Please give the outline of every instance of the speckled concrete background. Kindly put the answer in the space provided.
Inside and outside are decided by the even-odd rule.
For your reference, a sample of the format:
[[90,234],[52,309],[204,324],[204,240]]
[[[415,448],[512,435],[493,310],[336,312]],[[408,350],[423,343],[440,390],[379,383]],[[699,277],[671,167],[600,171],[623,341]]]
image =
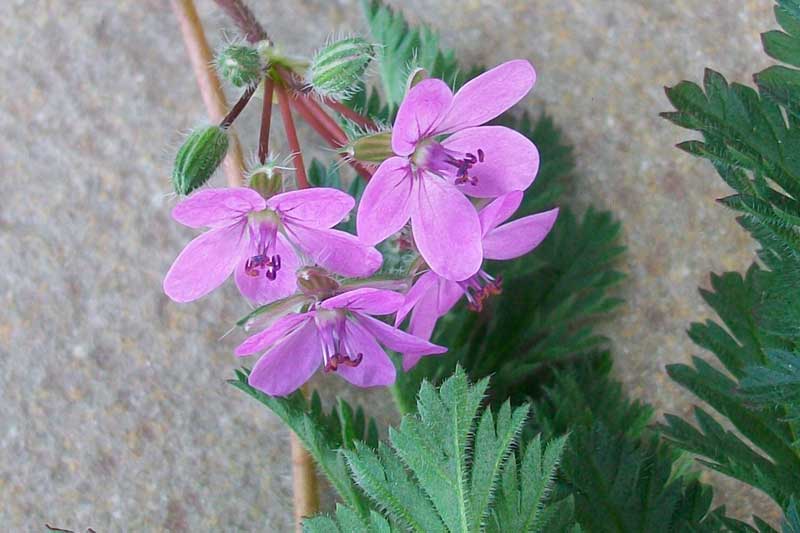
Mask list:
[[[203,109],[168,2],[159,0],[81,1],[8,0],[0,3],[0,242],[0,524],[7,531],[41,531],[45,522],[74,529],[120,530],[289,530],[291,517],[287,435],[278,420],[224,383],[237,363],[230,354],[238,336],[217,340],[246,309],[230,287],[188,307],[171,303],[160,292],[161,276],[192,232],[169,222],[168,172],[179,131],[202,121]],[[685,412],[693,400],[668,381],[662,367],[696,352],[683,333],[690,322],[708,314],[695,291],[711,271],[746,268],[751,258],[750,241],[713,200],[726,192],[710,167],[668,147],[687,136],[655,115],[669,107],[660,87],[686,78],[699,79],[706,64],[742,82],[767,63],[759,48],[759,32],[774,26],[768,0],[628,0],[446,1],[416,0],[393,3],[438,29],[464,62],[492,64],[514,57],[528,57],[537,65],[540,82],[524,107],[552,112],[576,146],[582,180],[576,201],[612,208],[624,222],[628,256],[627,308],[608,330],[615,342],[619,371],[632,393],[654,403],[660,410]],[[356,2],[322,0],[285,2],[254,0],[252,4],[277,41],[308,53],[334,29],[361,29]],[[765,500],[725,481],[720,498],[739,516],[772,512]],[[213,40],[227,24],[208,0],[199,0],[199,8]],[[376,391],[368,396],[380,416],[391,416],[386,395]],[[244,132],[255,129],[254,117],[247,117]]]

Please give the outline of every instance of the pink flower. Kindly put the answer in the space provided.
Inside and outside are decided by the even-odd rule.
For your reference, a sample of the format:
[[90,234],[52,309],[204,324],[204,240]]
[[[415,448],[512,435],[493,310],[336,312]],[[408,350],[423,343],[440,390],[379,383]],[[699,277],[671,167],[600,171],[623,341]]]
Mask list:
[[236,355],[243,356],[265,351],[249,375],[249,385],[275,397],[287,395],[299,388],[323,365],[326,372],[335,372],[353,384],[362,387],[385,386],[395,382],[395,366],[378,342],[393,350],[417,356],[445,353],[446,348],[429,343],[375,319],[370,315],[386,315],[396,312],[404,300],[403,295],[392,291],[372,288],[359,288],[324,300],[305,313],[291,313],[272,323],[268,328],[244,341],[236,350]]
[[[465,280],[477,272],[482,262],[480,225],[475,208],[464,195],[487,198],[525,189],[532,183],[538,170],[539,156],[536,147],[523,135],[502,126],[480,126],[513,106],[530,90],[535,81],[535,71],[528,61],[516,60],[502,64],[468,82],[454,95],[443,81],[436,79],[423,80],[410,90],[399,108],[392,132],[392,149],[396,155],[383,162],[367,185],[358,212],[357,225],[359,238],[367,244],[376,244],[399,230],[410,218],[417,247],[432,270],[445,278],[456,281]],[[441,142],[438,136],[454,133]]]
[[[399,325],[413,308],[409,329],[411,334],[424,339],[430,339],[438,318],[450,311],[462,296],[466,296],[471,310],[480,311],[486,298],[501,291],[501,280],[494,278],[481,269],[474,276],[462,281],[451,281],[431,271],[424,273],[411,288],[396,316],[395,325]],[[496,199],[479,212],[481,226],[484,255],[486,259],[503,260],[512,259],[528,253],[542,242],[553,226],[558,214],[558,208],[518,219],[501,226],[518,208],[523,196],[522,192],[513,192]],[[403,359],[404,371],[411,368],[421,359],[414,353],[405,353]]]
[[328,188],[315,188],[288,192],[276,195],[266,200],[252,188],[201,189],[177,205],[171,214],[176,221],[193,228],[206,226],[210,229],[190,242],[173,263],[163,282],[164,292],[175,301],[186,302],[200,298],[219,286],[233,273],[238,287],[243,295],[257,303],[266,303],[293,294],[296,289],[295,271],[308,259],[331,271],[344,276],[359,277],[371,275],[381,266],[382,256],[372,247],[366,246],[354,236],[331,228],[345,217],[354,205],[354,200],[344,192]]

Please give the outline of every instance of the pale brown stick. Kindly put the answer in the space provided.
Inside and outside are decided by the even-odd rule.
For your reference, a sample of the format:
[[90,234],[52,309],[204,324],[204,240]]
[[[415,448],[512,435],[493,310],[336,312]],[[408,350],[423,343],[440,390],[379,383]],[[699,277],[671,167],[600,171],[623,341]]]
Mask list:
[[[297,436],[292,432],[290,436],[290,442],[292,461],[294,508],[295,528],[297,533],[302,533],[302,520],[319,513],[319,502],[318,481],[314,461]],[[306,396],[308,391],[305,385],[300,391]]]
[[[202,25],[192,0],[172,0],[172,6],[179,23],[182,35],[209,118],[214,123],[221,121],[228,111],[226,100],[221,84],[212,66],[212,54],[205,36]],[[230,146],[225,160],[223,164],[229,186],[241,186],[243,182],[244,163],[241,147],[235,134],[231,131],[229,136],[230,140]]]

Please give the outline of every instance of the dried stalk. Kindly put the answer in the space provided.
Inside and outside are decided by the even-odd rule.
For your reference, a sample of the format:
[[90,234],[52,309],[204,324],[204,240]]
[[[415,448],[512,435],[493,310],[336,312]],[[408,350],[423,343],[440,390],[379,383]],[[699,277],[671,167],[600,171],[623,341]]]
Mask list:
[[[211,65],[213,58],[194,4],[192,0],[172,0],[172,6],[179,24],[183,38],[207,112],[211,121],[217,123],[221,121],[228,111],[226,99],[220,81]],[[230,143],[228,152],[223,165],[229,186],[241,186],[243,182],[244,163],[241,147],[235,134],[231,131],[229,135]]]

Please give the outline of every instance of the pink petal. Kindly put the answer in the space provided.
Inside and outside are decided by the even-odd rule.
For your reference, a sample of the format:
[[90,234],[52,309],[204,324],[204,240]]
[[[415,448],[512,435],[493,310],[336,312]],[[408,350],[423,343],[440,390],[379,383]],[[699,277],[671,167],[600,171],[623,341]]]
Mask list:
[[302,327],[298,329],[262,356],[256,364],[251,373],[248,381],[250,385],[272,396],[285,396],[295,391],[309,379],[319,367],[322,361],[321,344],[314,321],[310,321]]
[[315,229],[296,224],[286,224],[286,228],[296,244],[318,264],[326,269],[343,276],[352,277],[365,277],[371,275],[379,269],[382,263],[382,256],[374,247],[366,245],[355,236],[345,232],[331,229]]
[[467,82],[453,97],[452,104],[446,116],[437,126],[435,132],[437,134],[457,131],[466,128],[483,124],[495,118],[517,103],[530,91],[536,80],[536,74],[532,65],[527,60],[513,60],[502,64]]
[[275,244],[274,253],[280,255],[281,261],[281,267],[276,274],[276,280],[269,280],[263,273],[255,278],[245,273],[245,264],[247,259],[257,255],[256,243],[250,242],[246,251],[239,262],[234,272],[234,278],[237,286],[242,294],[251,301],[258,304],[264,304],[290,296],[296,292],[297,285],[296,280],[296,272],[301,265],[295,252],[282,235],[279,235]]
[[477,150],[481,149],[484,154],[484,162],[478,162],[469,171],[470,176],[477,178],[477,184],[466,183],[457,187],[464,193],[478,197],[494,197],[514,191],[526,190],[534,180],[539,168],[539,152],[531,141],[516,131],[500,126],[483,126],[459,131],[442,142],[445,148],[456,152],[477,154]]
[[422,355],[441,354],[446,352],[447,348],[437,345],[431,343],[414,335],[409,334],[398,329],[381,321],[364,314],[357,314],[358,323],[362,326],[381,343],[393,351],[404,353]]
[[392,130],[392,149],[397,155],[407,156],[413,153],[419,140],[432,134],[440,121],[447,113],[453,99],[452,91],[444,82],[438,79],[427,79],[412,87],[400,105]]
[[428,271],[421,275],[411,288],[405,295],[402,306],[398,309],[395,321],[395,326],[399,326],[410,311],[429,291],[436,291],[439,276],[431,271]]
[[437,312],[439,316],[443,316],[451,310],[464,294],[463,289],[458,285],[460,284],[445,279],[441,279],[439,284],[438,291]]
[[175,206],[172,212],[173,219],[184,225],[195,228],[210,226],[226,226],[245,216],[250,212],[263,210],[266,205],[265,200],[255,190],[245,187],[238,187],[234,188],[224,188],[202,189],[196,192]]
[[410,217],[409,202],[413,184],[409,163],[405,158],[393,157],[382,163],[367,184],[359,205],[357,217],[357,230],[359,238],[366,244],[374,245],[400,230]]
[[495,228],[500,224],[510,218],[520,205],[524,195],[521,191],[514,191],[499,197],[487,205],[479,211],[479,218],[481,223],[482,231],[484,236],[490,231]]
[[452,185],[437,177],[426,173],[422,177],[412,201],[411,211],[413,235],[419,251],[431,269],[442,277],[456,281],[465,279],[476,273],[482,263],[481,234],[480,223],[475,209],[468,199]]
[[[422,298],[415,307],[412,313],[408,331],[413,335],[422,339],[427,340],[431,338],[436,324],[440,316],[437,310],[437,293],[432,291]],[[416,365],[423,356],[417,353],[403,353],[403,367],[404,371],[408,371]]]
[[377,343],[370,333],[352,320],[348,320],[345,325],[348,344],[352,352],[362,354],[361,363],[355,367],[351,367],[344,365],[339,365],[336,372],[342,377],[353,384],[360,387],[388,386],[395,382],[396,374],[394,365],[385,352]]
[[553,226],[558,214],[558,207],[551,210],[521,218],[501,226],[489,232],[483,240],[484,254],[487,259],[504,260],[516,258],[529,252],[542,242]]
[[384,315],[394,313],[402,305],[404,298],[402,294],[392,291],[382,289],[370,288],[360,288],[329,298],[321,303],[321,307],[327,309],[335,309],[342,308],[373,315]]
[[285,217],[310,227],[329,228],[337,224],[348,214],[355,204],[354,199],[346,193],[337,189],[320,187],[292,191],[276,195],[267,200],[267,206],[279,212]]
[[247,356],[266,349],[282,339],[304,321],[308,320],[313,316],[313,312],[305,313],[291,313],[275,321],[271,326],[255,335],[249,337],[235,349],[235,355],[240,356]]
[[189,302],[202,297],[221,285],[230,275],[241,257],[244,230],[246,225],[242,223],[210,230],[191,241],[175,260],[165,277],[163,284],[164,292],[173,300],[179,302]]

